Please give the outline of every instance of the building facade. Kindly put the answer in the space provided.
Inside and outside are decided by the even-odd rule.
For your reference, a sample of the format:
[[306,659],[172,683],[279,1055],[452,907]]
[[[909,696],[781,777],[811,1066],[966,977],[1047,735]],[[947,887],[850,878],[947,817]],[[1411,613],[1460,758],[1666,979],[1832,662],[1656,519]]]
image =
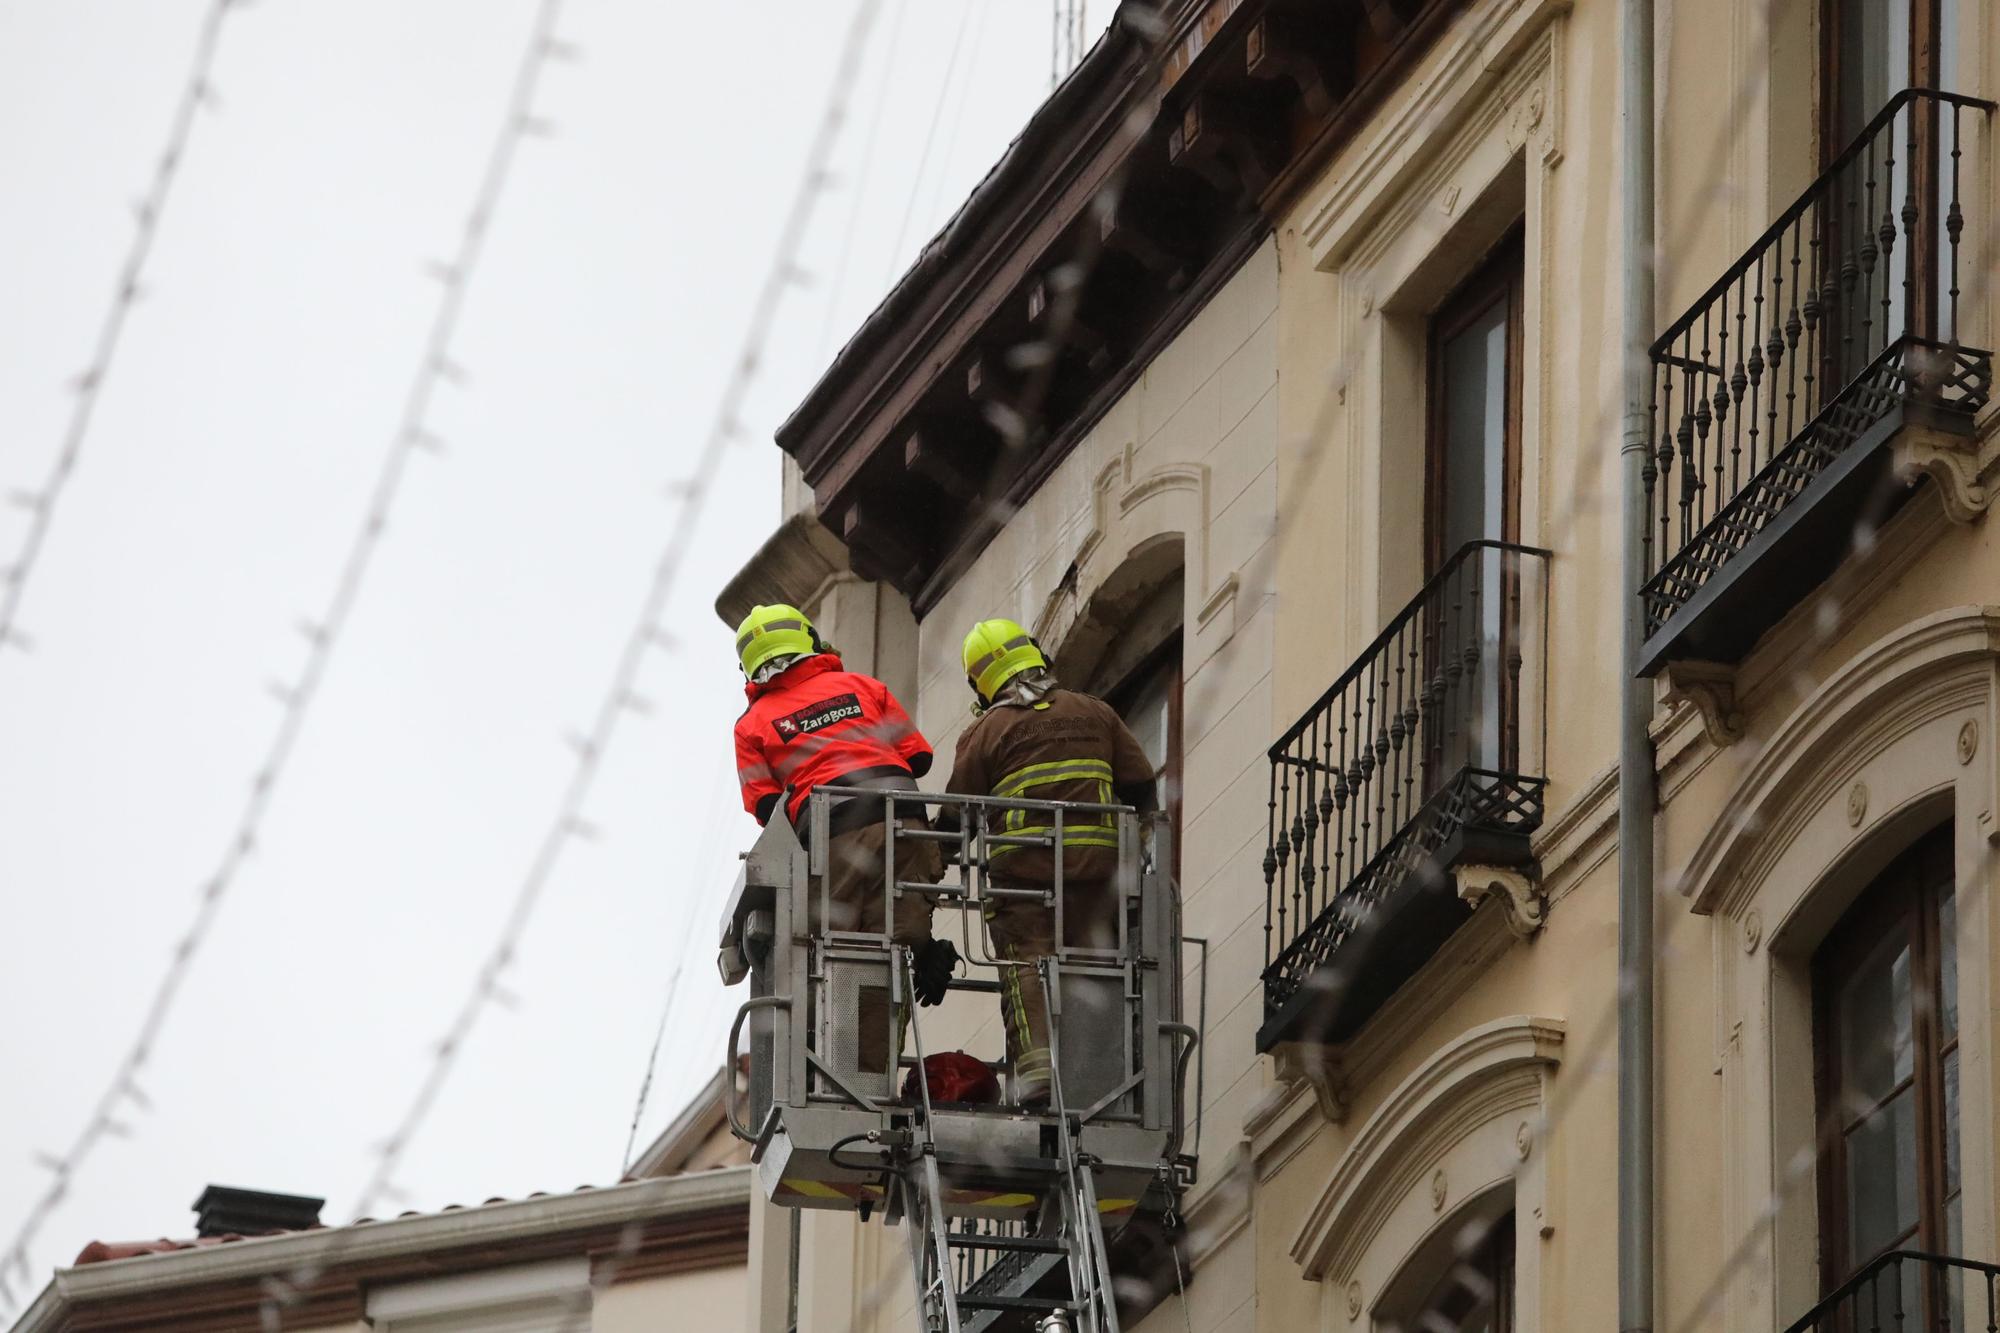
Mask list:
[[[974,620],[1008,615],[1033,629],[1066,682],[1111,699],[1149,748],[1175,821],[1190,993],[1202,996],[1199,1167],[1171,1284],[1131,1302],[1149,1329],[1606,1329],[1618,1321],[1619,624],[1631,598],[1645,609],[1641,671],[1655,683],[1655,1328],[1779,1329],[1902,1301],[1909,1327],[1958,1327],[1988,1300],[1999,1244],[1992,836],[2000,800],[2000,563],[1986,521],[2000,419],[1989,404],[2000,201],[1991,98],[2000,95],[2000,8],[1980,0],[1733,0],[1657,7],[1655,295],[1641,587],[1621,572],[1621,7],[1604,0],[1175,0],[1120,16],[785,423],[786,521],[716,602],[731,626],[756,601],[800,604],[854,666],[888,680],[943,756],[969,717],[957,645]],[[902,1237],[839,1213],[800,1219],[795,1264],[766,1263],[751,1314],[759,1332],[907,1329],[912,1303]],[[998,1015],[953,998],[941,1040],[990,1057],[1001,1048]]]

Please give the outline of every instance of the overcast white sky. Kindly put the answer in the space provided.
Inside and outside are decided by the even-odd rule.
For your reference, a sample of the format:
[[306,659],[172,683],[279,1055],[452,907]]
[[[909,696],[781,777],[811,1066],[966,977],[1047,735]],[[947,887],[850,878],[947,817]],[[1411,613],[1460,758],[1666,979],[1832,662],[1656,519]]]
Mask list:
[[[471,382],[440,394],[430,420],[451,452],[418,461],[249,870],[239,881],[155,1051],[132,1136],[97,1151],[38,1240],[36,1284],[89,1240],[188,1233],[190,1202],[208,1182],[328,1195],[327,1217],[343,1220],[495,936],[573,761],[561,738],[589,722],[673,514],[662,487],[687,471],[707,427],[817,120],[853,0],[728,5],[571,0],[561,29],[583,60],[550,68],[537,105],[558,133],[524,146],[454,346]],[[215,73],[221,108],[198,123],[135,313],[21,616],[36,650],[0,657],[0,1247],[47,1180],[34,1155],[67,1148],[125,1047],[214,866],[278,716],[266,683],[295,677],[305,649],[293,626],[324,605],[394,427],[438,295],[422,264],[453,251],[534,13],[534,0],[257,0],[228,18]],[[779,456],[768,437],[838,345],[1000,152],[1048,89],[1050,6],[1042,0],[887,0],[805,262],[813,284],[789,297],[743,445],[730,458],[670,613],[685,643],[652,663],[643,690],[659,707],[619,736],[588,812],[602,840],[572,848],[534,922],[511,982],[521,1004],[483,1022],[397,1180],[414,1208],[613,1180],[669,975],[686,963],[641,1141],[662,1127],[719,1060],[730,1000],[713,975],[714,919],[754,825],[738,812],[726,747],[741,688],[711,597],[776,522]],[[0,0],[0,492],[41,484],[66,422],[65,382],[84,365],[193,48],[206,0]],[[26,515],[0,509],[0,565],[13,561]],[[1113,8],[1094,0],[1093,36]]]

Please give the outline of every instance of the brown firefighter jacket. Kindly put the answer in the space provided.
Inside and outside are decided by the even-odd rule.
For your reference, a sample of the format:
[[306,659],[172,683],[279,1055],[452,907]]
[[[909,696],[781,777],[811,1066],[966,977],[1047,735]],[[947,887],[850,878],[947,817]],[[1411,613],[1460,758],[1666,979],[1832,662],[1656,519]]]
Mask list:
[[[999,704],[990,708],[960,736],[947,791],[973,795],[1109,804],[1134,800],[1151,789],[1155,770],[1133,735],[1111,706],[1090,695],[1058,688],[1036,704]],[[1108,880],[1117,867],[1116,825],[1110,814],[1086,814],[1064,819],[1064,877],[1082,882]],[[1028,883],[1047,883],[1053,879],[1053,856],[1047,847],[996,848],[990,861],[997,876]],[[1032,835],[1053,833],[1053,815],[1032,811],[1011,811],[989,831]]]

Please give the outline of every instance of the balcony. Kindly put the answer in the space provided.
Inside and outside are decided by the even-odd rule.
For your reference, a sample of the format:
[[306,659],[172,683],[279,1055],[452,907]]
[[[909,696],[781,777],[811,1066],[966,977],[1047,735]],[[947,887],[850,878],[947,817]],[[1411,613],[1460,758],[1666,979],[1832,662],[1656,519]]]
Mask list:
[[[1465,866],[1511,867],[1525,885],[1530,835],[1542,820],[1545,779],[1532,771],[1540,762],[1546,654],[1547,551],[1485,540],[1463,547],[1271,749],[1268,840],[1263,865],[1267,894],[1262,1052],[1288,1041],[1337,1042],[1350,1037],[1471,914],[1452,871]],[[1523,757],[1524,732],[1535,741]]]
[[1828,1295],[1808,1313],[1787,1327],[1784,1333],[1860,1333],[1877,1329],[1883,1333],[1948,1333],[1963,1329],[1993,1329],[2000,1318],[1999,1266],[1952,1257],[1900,1250],[1881,1255]]
[[1904,496],[1892,446],[1913,427],[1934,441],[1967,443],[1992,386],[1992,354],[1958,341],[1961,287],[1979,263],[1962,242],[1969,225],[1959,194],[1965,127],[1994,108],[1989,102],[1924,89],[1899,93],[1794,204],[1653,345],[1652,419],[1657,444],[1646,469],[1648,529],[1642,601],[1647,622],[1640,674],[1654,675],[1674,661],[1739,662],[1769,628],[1830,574],[1864,531],[1878,525]]

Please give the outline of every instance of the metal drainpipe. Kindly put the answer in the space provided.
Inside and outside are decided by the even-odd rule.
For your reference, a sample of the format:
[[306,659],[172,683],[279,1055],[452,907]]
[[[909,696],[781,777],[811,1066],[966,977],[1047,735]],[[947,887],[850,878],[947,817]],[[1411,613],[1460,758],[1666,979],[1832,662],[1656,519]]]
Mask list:
[[1625,403],[1621,452],[1623,487],[1623,555],[1620,597],[1623,608],[1622,701],[1619,758],[1619,1016],[1618,1083],[1619,1214],[1618,1312],[1620,1333],[1649,1333],[1654,1318],[1654,820],[1656,805],[1654,756],[1649,731],[1653,701],[1653,685],[1635,671],[1645,630],[1638,590],[1644,579],[1644,538],[1648,521],[1643,474],[1650,445],[1651,343],[1654,305],[1654,0],[1624,0],[1621,45],[1623,117],[1623,383]]

